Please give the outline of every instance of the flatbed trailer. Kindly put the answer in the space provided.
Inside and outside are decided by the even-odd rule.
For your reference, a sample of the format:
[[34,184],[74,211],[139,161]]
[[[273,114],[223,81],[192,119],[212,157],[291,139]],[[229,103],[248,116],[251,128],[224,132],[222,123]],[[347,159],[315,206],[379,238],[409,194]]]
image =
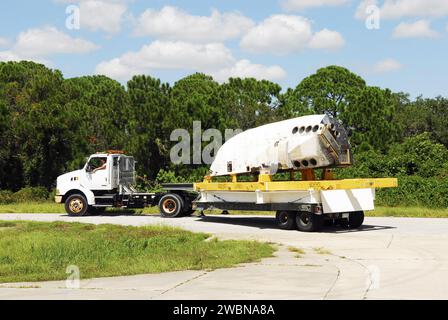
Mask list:
[[[355,228],[360,226],[364,219],[364,211],[374,210],[375,189],[382,188],[396,187],[398,183],[396,178],[364,179],[325,180],[299,181],[271,181],[269,176],[260,176],[258,182],[213,182],[205,180],[201,183],[189,184],[187,190],[186,185],[180,185],[170,184],[165,187],[171,191],[161,198],[159,206],[162,215],[166,217],[177,217],[182,215],[181,206],[186,205],[195,210],[203,211],[209,209],[248,211],[276,211],[276,220],[280,228],[287,229],[297,228],[302,231],[314,231],[319,230],[325,220],[337,221]],[[179,201],[175,198],[182,198],[184,190],[196,192],[198,196],[189,205],[189,200]]]

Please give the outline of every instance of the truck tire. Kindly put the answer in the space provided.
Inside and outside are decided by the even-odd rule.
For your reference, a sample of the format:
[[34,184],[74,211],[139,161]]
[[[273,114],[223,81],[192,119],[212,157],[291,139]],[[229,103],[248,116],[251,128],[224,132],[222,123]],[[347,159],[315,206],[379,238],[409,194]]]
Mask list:
[[292,230],[296,228],[296,213],[292,211],[277,211],[276,214],[276,220],[277,224],[280,229],[288,230]]
[[159,207],[161,214],[162,217],[169,218],[174,218],[182,216],[183,212],[184,204],[184,200],[179,195],[172,193],[168,193],[161,197],[160,201],[159,202]]
[[308,232],[314,232],[320,230],[322,226],[324,221],[324,217],[323,215],[319,215],[309,212],[298,212],[296,216],[296,221],[297,227],[299,231]]
[[349,215],[349,228],[353,228],[354,229],[358,228],[363,224],[364,220],[364,212],[362,211],[358,211],[356,212],[351,212]]
[[89,207],[86,199],[83,195],[79,194],[73,194],[68,197],[65,202],[65,209],[69,216],[85,216],[87,213],[88,207]]
[[192,201],[188,197],[184,199],[184,204],[183,211],[182,215],[185,216],[190,216],[197,210],[193,210],[192,207]]

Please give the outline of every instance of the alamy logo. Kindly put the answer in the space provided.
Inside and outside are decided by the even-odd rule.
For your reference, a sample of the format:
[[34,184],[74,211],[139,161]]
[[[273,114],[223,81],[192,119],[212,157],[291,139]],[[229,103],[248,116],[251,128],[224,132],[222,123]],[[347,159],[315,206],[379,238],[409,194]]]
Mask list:
[[[226,129],[223,136],[221,132],[217,129],[208,129],[202,132],[201,121],[193,121],[192,137],[187,129],[175,129],[170,136],[170,142],[179,142],[170,149],[170,159],[173,164],[212,164],[217,152],[221,147],[223,143],[237,134],[243,131],[240,129]],[[203,142],[210,142],[205,146],[203,148]]]
[[380,11],[379,7],[375,5],[369,5],[371,6],[367,6],[365,12],[367,16],[366,15],[365,25],[367,29],[372,30],[376,30],[380,29],[380,19],[381,21]]
[[71,6],[67,6],[66,11],[67,16],[65,25],[67,29],[72,30],[79,30],[80,28],[80,8],[76,5],[69,5]]
[[66,273],[69,274],[69,275],[66,280],[66,288],[71,289],[79,289],[80,287],[80,271],[78,266],[74,265],[68,265],[66,269]]

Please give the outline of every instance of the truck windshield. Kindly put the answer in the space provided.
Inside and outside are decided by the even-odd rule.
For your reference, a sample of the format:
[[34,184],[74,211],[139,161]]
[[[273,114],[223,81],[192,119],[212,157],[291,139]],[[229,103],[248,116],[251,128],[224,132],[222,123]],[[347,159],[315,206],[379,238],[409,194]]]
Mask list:
[[132,157],[121,157],[120,160],[120,171],[125,172],[130,172],[134,171],[134,158]]

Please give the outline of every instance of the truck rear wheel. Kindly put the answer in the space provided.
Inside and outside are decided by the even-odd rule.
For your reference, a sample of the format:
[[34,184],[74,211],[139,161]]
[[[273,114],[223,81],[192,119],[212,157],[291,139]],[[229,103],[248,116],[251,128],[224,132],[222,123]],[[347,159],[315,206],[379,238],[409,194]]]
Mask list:
[[364,212],[362,211],[358,211],[356,212],[351,212],[349,215],[349,223],[348,221],[349,228],[358,228],[363,224],[364,220]]
[[83,195],[79,194],[73,194],[66,199],[65,204],[65,209],[69,216],[83,216],[87,214],[88,206],[87,200],[86,199]]
[[286,230],[292,230],[296,228],[296,213],[291,211],[277,211],[276,216],[276,221],[279,228]]
[[300,231],[309,232],[313,232],[317,231],[322,227],[324,219],[323,215],[319,215],[309,212],[298,212],[296,216],[296,221],[298,230]]
[[169,193],[162,196],[159,202],[159,207],[162,217],[171,218],[180,217],[183,213],[184,204],[184,200],[178,195],[173,193]]

